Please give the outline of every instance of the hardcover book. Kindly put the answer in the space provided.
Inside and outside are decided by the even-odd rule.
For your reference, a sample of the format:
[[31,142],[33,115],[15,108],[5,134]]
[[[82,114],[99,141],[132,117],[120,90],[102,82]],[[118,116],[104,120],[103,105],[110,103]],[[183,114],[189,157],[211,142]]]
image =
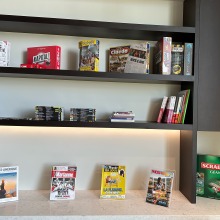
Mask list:
[[184,75],[192,75],[193,58],[193,43],[185,43],[184,48]]
[[125,166],[113,165],[103,165],[102,170],[101,190],[101,193],[100,198],[103,199],[125,199],[125,193],[126,173],[126,168]]
[[168,207],[170,206],[172,190],[173,186],[174,176],[174,171],[168,171],[152,170],[151,173],[149,181],[148,186],[146,201],[146,202],[154,204],[163,206]]
[[196,187],[196,192],[197,196],[210,198],[215,199],[220,199],[220,156],[208,155],[203,155],[199,154],[198,156],[197,154],[197,166]]
[[3,202],[14,201],[18,200],[18,178],[19,170],[18,166],[11,166],[9,167],[0,167],[0,203]]
[[75,183],[77,168],[76,166],[54,166],[52,167],[51,180],[50,199],[51,200],[71,200],[75,199]]
[[171,52],[172,38],[170,37],[163,37],[161,40],[156,43],[154,51],[154,70],[155,74],[171,75]]
[[9,66],[10,62],[10,49],[11,45],[10,42],[6,41],[0,41],[0,66],[6,67]]
[[149,73],[149,65],[150,47],[150,43],[146,42],[144,42],[140,43],[134,44],[130,46],[130,50],[125,66],[124,72],[127,73]]
[[184,61],[184,45],[180,44],[173,43],[172,45],[171,60],[171,74],[178,75],[183,75]]
[[174,108],[176,101],[176,96],[170,96],[168,99],[164,113],[164,116],[162,120],[165,123],[172,123],[172,117],[174,112]]
[[116,47],[110,48],[109,53],[109,72],[124,72],[125,67],[125,63],[126,64],[130,49],[130,46],[118,46],[120,47]]
[[79,42],[80,54],[79,70],[82,71],[99,71],[99,40],[83,40]]

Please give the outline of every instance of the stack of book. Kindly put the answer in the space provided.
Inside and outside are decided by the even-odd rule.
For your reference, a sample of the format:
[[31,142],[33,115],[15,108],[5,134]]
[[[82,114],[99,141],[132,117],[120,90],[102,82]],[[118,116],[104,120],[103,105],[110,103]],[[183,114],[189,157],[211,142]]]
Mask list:
[[182,90],[184,91],[180,91],[176,96],[169,96],[171,97],[164,96],[159,113],[157,120],[158,123],[162,122],[164,123],[183,124],[184,124],[188,103],[190,92],[190,90]]
[[113,112],[111,116],[110,117],[110,121],[113,122],[132,122],[136,121],[134,119],[135,115],[132,111],[128,111],[126,112]]
[[88,108],[71,108],[70,111],[70,121],[85,122],[95,122],[96,120],[96,109]]
[[64,108],[62,107],[46,106],[35,106],[35,120],[39,120],[54,121],[63,121],[64,119]]

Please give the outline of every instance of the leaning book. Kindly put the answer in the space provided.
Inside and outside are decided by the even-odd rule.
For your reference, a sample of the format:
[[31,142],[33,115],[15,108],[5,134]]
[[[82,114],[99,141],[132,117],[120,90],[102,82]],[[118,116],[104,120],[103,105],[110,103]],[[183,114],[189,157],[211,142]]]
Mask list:
[[14,201],[18,200],[18,174],[19,170],[18,166],[11,166],[9,167],[0,167],[0,203],[3,202]]
[[71,200],[75,199],[75,183],[77,168],[76,166],[54,166],[52,167],[51,180],[50,199],[51,200]]
[[125,193],[126,173],[126,168],[125,166],[111,165],[103,165],[102,170],[101,190],[101,193],[100,198],[103,199],[125,199]]
[[174,175],[174,171],[166,171],[152,170],[151,173],[148,185],[147,193],[146,202],[150,203],[167,207],[169,207],[170,203],[173,185]]

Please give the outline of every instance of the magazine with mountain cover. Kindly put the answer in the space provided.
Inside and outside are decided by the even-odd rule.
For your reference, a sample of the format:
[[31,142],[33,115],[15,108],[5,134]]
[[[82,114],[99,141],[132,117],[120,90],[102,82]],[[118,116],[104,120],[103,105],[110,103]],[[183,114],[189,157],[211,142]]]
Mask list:
[[172,190],[173,186],[174,176],[174,171],[168,171],[152,170],[151,173],[149,180],[147,192],[146,202],[154,204],[163,206],[168,207],[170,206]]
[[3,202],[14,201],[18,200],[18,178],[19,170],[18,166],[10,166],[8,167],[0,167],[0,203]]

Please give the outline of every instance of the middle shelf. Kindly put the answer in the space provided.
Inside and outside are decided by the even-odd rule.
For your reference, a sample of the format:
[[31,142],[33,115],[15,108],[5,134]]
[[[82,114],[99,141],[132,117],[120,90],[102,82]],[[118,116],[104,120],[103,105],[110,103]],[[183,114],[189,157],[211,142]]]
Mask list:
[[87,122],[83,122],[63,121],[46,121],[26,120],[0,120],[0,126],[26,126],[53,127],[83,127],[104,128],[120,128],[141,129],[155,129],[176,130],[192,130],[193,126],[190,124],[169,124],[163,123],[136,121],[138,122],[109,122],[105,121]]

